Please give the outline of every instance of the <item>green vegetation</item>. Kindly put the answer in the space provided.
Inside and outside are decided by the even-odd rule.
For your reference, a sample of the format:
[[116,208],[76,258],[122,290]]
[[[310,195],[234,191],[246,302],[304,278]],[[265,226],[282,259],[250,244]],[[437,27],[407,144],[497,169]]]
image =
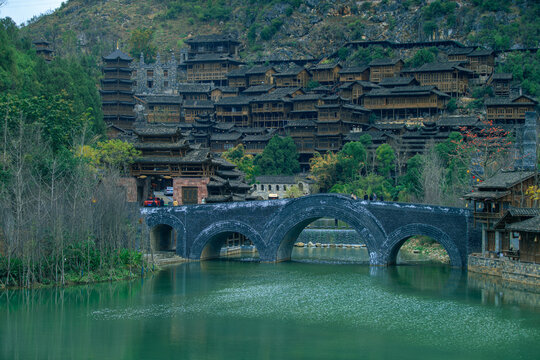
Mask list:
[[157,50],[153,44],[153,40],[154,32],[152,29],[144,29],[139,27],[133,30],[130,37],[129,41],[130,53],[133,58],[138,58],[142,52],[145,58],[145,62],[152,62],[156,56]]
[[369,64],[372,60],[376,59],[389,57],[393,57],[394,54],[392,50],[388,48],[384,48],[380,46],[371,46],[364,48],[360,48],[349,56],[350,57],[346,60],[354,66],[359,65],[365,65]]
[[102,136],[103,128],[100,101],[95,82],[97,66],[88,57],[56,59],[48,63],[36,55],[29,41],[20,36],[20,32],[11,21],[4,19],[0,25],[0,135],[0,201],[2,205],[0,212],[0,288],[12,286],[33,286],[37,284],[62,284],[123,277],[143,265],[141,255],[135,251],[136,221],[118,187],[119,174],[137,154],[132,147],[120,146],[114,141],[93,143]]
[[251,155],[245,154],[244,144],[240,144],[235,147],[226,151],[222,155],[222,157],[234,164],[238,166],[238,169],[246,174],[246,179],[249,183],[253,183],[260,170],[254,165],[254,157]]
[[439,50],[435,46],[430,48],[424,48],[417,51],[412,58],[405,61],[405,66],[414,68],[419,67],[427,63],[430,63],[435,61]]
[[516,52],[507,54],[505,61],[497,68],[497,72],[503,72],[512,73],[514,81],[519,82],[526,93],[536,97],[540,97],[540,50],[535,53],[527,52]]
[[300,168],[298,160],[298,154],[293,140],[290,136],[282,137],[275,135],[269,142],[262,154],[255,156],[254,163],[258,168],[261,175],[293,175],[299,172]]

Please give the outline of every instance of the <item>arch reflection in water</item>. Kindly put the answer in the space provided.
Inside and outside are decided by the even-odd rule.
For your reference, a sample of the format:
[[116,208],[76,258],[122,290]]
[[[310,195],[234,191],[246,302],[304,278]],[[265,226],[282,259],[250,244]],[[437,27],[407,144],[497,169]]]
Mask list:
[[258,260],[259,254],[256,247],[249,237],[242,233],[226,231],[227,232],[221,232],[209,238],[201,253],[200,260],[209,260],[221,258],[221,259],[248,260]]

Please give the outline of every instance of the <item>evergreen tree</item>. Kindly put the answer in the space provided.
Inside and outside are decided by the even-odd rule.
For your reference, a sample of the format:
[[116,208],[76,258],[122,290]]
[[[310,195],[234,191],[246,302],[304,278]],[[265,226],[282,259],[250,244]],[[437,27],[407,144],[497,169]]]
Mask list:
[[292,175],[298,173],[300,169],[297,150],[293,140],[290,136],[282,137],[276,135],[273,137],[265,148],[262,154],[257,156],[254,160],[255,165],[259,168],[259,172],[264,175]]

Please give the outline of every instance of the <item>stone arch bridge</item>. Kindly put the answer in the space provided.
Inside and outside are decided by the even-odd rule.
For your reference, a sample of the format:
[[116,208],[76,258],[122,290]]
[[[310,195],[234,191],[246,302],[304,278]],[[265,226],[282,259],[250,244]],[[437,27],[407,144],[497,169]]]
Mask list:
[[403,203],[372,201],[358,201],[346,196],[334,194],[319,194],[294,199],[195,205],[164,208],[143,208],[141,212],[149,228],[161,232],[174,229],[170,234],[175,234],[176,253],[182,257],[195,260],[219,257],[221,247],[228,236],[232,233],[239,233],[250,239],[258,250],[262,262],[275,262],[289,260],[295,240],[307,225],[317,219],[324,217],[337,219],[347,223],[358,232],[365,242],[370,258],[370,265],[386,265],[395,264],[397,254],[402,244],[410,237],[416,235],[426,235],[440,243],[448,253],[452,267],[466,267],[468,253],[479,251],[481,240],[479,231],[473,227],[472,212],[466,209]]

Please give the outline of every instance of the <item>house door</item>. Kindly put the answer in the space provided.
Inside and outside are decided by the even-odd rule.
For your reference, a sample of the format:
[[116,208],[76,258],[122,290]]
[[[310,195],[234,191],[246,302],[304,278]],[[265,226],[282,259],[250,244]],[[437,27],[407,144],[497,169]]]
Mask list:
[[182,187],[182,202],[184,205],[191,204],[197,204],[198,202],[198,188],[196,187]]

